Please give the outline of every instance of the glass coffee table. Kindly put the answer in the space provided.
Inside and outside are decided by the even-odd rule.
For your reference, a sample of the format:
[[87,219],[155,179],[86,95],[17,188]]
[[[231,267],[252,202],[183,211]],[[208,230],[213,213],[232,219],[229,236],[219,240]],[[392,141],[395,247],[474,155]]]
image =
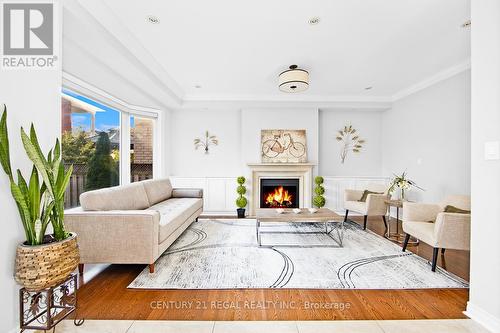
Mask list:
[[[320,208],[316,213],[311,213],[306,209],[301,209],[300,213],[294,213],[292,209],[285,209],[283,213],[279,213],[274,209],[261,210],[256,213],[256,230],[257,242],[259,247],[303,247],[303,245],[297,244],[269,244],[263,245],[261,237],[264,234],[324,234],[328,236],[336,242],[338,246],[327,245],[323,244],[315,245],[307,244],[308,246],[321,247],[343,247],[344,227],[344,218],[328,208]],[[319,231],[272,231],[262,230],[262,224],[277,225],[281,225],[285,223],[289,224],[298,223],[309,223],[324,224]],[[335,231],[336,237],[331,234]]]

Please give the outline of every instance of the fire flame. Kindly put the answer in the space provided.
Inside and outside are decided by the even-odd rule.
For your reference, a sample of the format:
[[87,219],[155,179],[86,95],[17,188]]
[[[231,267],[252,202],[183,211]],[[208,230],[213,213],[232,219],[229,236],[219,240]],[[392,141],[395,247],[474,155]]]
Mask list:
[[266,199],[266,203],[272,206],[278,205],[281,206],[292,203],[292,195],[286,190],[284,190],[283,186],[278,186],[280,187],[275,188],[273,192],[268,193]]

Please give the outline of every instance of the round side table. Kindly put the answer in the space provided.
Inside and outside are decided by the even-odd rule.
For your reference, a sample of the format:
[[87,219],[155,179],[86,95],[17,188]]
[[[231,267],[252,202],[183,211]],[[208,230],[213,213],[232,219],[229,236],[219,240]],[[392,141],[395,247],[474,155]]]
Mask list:
[[[395,200],[389,200],[385,200],[387,207],[387,231],[384,236],[386,238],[392,241],[400,244],[404,243],[405,235],[402,229],[399,228],[399,222],[401,221],[399,217],[400,209],[404,208],[403,207],[403,200],[399,199]],[[390,211],[391,207],[396,207],[396,231],[391,231]],[[416,238],[411,237],[407,245],[417,245],[419,242]]]

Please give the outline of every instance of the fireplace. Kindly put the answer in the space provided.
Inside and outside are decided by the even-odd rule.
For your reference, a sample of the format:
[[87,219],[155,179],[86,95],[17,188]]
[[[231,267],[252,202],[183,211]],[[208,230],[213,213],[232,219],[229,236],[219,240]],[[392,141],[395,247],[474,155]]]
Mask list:
[[262,197],[261,193],[262,187],[262,181],[276,180],[280,182],[284,180],[291,180],[298,184],[295,205],[299,208],[312,207],[312,187],[313,189],[312,175],[315,164],[311,163],[249,163],[248,165],[251,171],[251,188],[249,192],[251,196],[249,204],[250,211],[249,212],[251,216],[255,216],[260,211],[269,208],[261,208],[262,202]]
[[300,195],[299,190],[299,178],[260,178],[260,208],[299,208],[299,199]]

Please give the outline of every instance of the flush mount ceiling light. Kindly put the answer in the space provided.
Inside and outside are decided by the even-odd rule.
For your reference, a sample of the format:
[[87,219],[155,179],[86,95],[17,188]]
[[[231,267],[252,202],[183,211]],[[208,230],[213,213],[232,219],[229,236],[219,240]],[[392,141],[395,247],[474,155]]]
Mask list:
[[147,22],[151,23],[152,24],[159,24],[160,22],[159,18],[153,15],[150,15],[146,17]]
[[289,93],[300,92],[307,90],[309,85],[309,74],[307,70],[301,69],[296,65],[291,65],[288,70],[286,70],[279,74],[279,88],[281,91]]

